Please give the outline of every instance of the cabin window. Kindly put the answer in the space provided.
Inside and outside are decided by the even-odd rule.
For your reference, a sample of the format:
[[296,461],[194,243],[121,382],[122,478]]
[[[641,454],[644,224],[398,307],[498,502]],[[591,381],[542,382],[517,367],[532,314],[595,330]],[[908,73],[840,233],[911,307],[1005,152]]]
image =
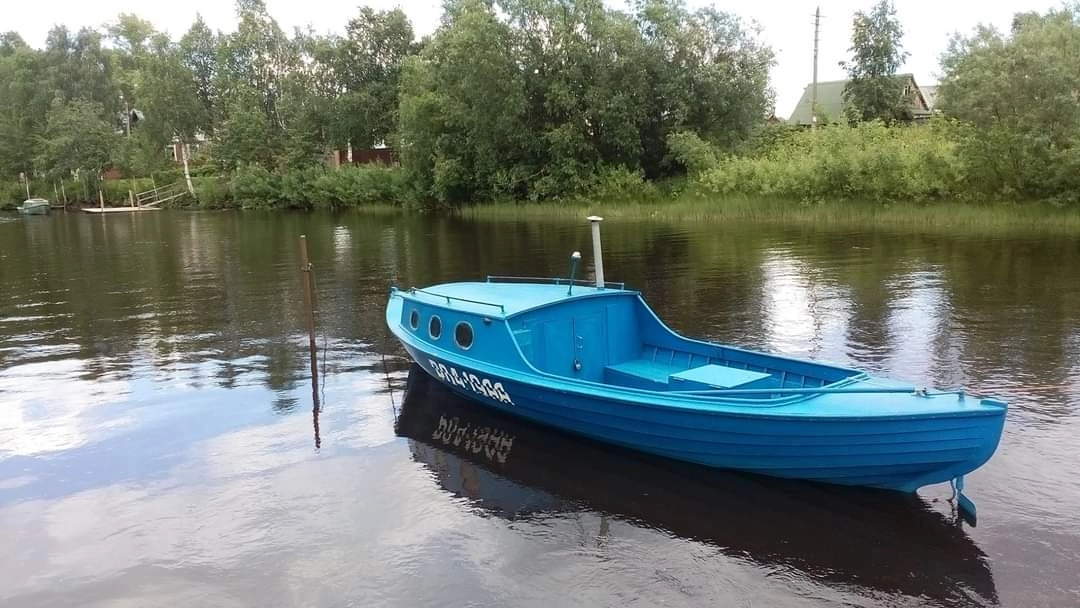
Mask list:
[[466,350],[470,348],[473,342],[473,330],[470,324],[466,322],[460,322],[455,326],[455,330],[454,334],[456,343],[461,349]]
[[437,316],[432,316],[429,322],[429,334],[431,338],[436,340],[440,338],[441,334],[441,319]]
[[410,313],[409,324],[412,330],[417,330],[419,326],[420,320],[420,316],[418,311],[414,310]]

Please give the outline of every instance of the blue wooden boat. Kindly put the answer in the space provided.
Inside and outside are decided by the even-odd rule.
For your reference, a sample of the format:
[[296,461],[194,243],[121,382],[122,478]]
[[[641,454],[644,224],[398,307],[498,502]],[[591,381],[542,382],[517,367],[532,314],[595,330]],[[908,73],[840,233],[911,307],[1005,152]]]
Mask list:
[[[429,470],[432,481],[487,513],[509,520],[543,521],[542,526],[557,525],[551,514],[591,512],[713,546],[720,553],[770,572],[780,571],[852,590],[862,588],[884,605],[886,595],[900,594],[922,606],[994,606],[999,602],[988,558],[954,517],[916,495],[835,485],[807,483],[705,468],[642,454],[571,436],[463,399],[449,391],[415,364],[410,366],[395,425],[396,434],[408,438],[413,459]],[[859,542],[836,542],[837,535],[857,538]]]
[[485,281],[448,283],[405,290],[392,286],[385,315],[389,327],[415,362],[453,391],[494,408],[587,437],[682,461],[779,477],[913,492],[925,485],[949,481],[962,490],[963,476],[986,463],[999,445],[1007,407],[1003,400],[921,389],[851,368],[788,357],[687,338],[666,327],[637,291],[604,280],[598,218],[592,217],[595,285],[573,279],[580,254],[573,253],[569,278],[487,277]]

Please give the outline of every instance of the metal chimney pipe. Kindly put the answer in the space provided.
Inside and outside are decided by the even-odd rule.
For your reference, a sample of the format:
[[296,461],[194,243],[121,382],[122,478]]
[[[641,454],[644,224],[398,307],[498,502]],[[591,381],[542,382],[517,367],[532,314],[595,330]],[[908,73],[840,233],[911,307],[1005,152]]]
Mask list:
[[604,218],[597,216],[590,216],[586,219],[591,223],[596,283],[596,288],[603,289],[605,285],[603,270],[602,251],[600,235],[600,223]]

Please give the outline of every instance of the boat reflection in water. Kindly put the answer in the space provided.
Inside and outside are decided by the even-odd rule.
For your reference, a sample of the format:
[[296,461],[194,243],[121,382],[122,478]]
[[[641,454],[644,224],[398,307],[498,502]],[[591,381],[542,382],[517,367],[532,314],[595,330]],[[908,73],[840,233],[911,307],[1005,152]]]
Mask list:
[[947,606],[996,605],[998,597],[986,556],[965,533],[960,522],[935,511],[916,495],[775,479],[698,467],[599,444],[538,426],[461,399],[412,364],[396,432],[409,439],[413,457],[431,470],[445,490],[472,499],[486,511],[509,520],[556,512],[589,510],[713,545],[728,553],[767,566],[787,566],[826,584],[852,586],[875,593],[900,594]]

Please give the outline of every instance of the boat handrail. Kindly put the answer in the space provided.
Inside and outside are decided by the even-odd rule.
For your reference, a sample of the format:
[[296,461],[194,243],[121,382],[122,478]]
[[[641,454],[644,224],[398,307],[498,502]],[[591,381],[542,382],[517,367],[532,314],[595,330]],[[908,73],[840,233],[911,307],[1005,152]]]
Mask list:
[[[562,277],[536,277],[506,276],[488,275],[485,282],[521,282],[550,283],[556,285],[569,285],[594,286],[595,282],[582,279],[572,280]],[[605,282],[603,287],[615,289],[625,290],[625,282]]]
[[914,387],[839,387],[835,388],[821,387],[793,387],[791,388],[772,388],[744,389],[740,388],[684,391],[677,391],[681,395],[716,397],[724,397],[732,395],[790,395],[855,394],[884,394],[897,393],[925,397],[946,396],[953,395],[959,397],[962,401],[967,392],[961,390],[955,390],[931,391]]
[[453,301],[458,301],[499,308],[505,315],[505,309],[503,304],[493,303],[483,301],[464,298],[428,291],[413,287],[409,289],[409,293],[420,293],[431,296],[446,299],[448,306]]

